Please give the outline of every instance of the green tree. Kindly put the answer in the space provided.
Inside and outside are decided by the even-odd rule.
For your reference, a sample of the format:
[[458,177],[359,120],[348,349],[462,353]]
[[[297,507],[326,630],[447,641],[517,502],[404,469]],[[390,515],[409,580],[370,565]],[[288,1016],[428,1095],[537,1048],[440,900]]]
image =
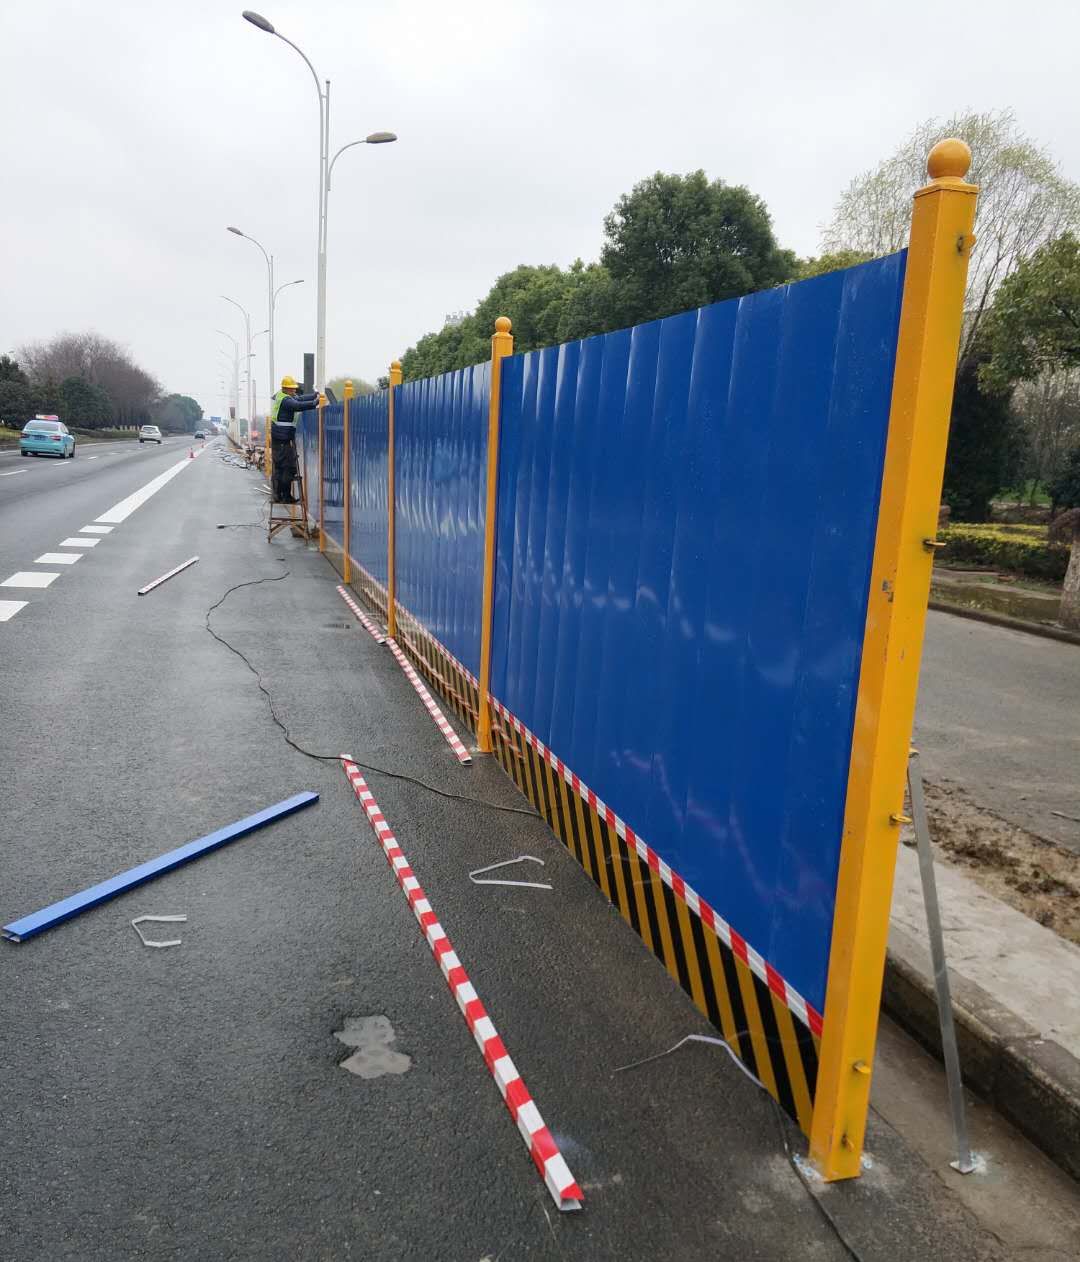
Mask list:
[[1023,454],[1021,434],[1012,413],[1007,393],[986,391],[980,387],[978,361],[970,360],[961,366],[956,382],[943,488],[943,500],[950,505],[956,520],[977,522],[990,520],[992,498],[1015,479]]
[[1080,366],[1080,242],[1069,232],[1039,248],[1000,285],[984,329],[989,358],[981,370],[984,384],[1001,390],[1018,381],[1031,381],[1043,372],[1052,372]]
[[1080,447],[1076,447],[1071,454],[1063,469],[1050,483],[1047,489],[1054,509],[1080,507]]
[[500,314],[511,318],[516,351],[527,351],[589,336],[774,285],[794,277],[796,265],[793,253],[778,248],[764,204],[744,188],[708,181],[700,170],[687,176],[658,174],[638,184],[606,217],[602,262],[587,264],[579,258],[566,270],[554,265],[521,265],[499,277],[471,313],[447,321],[442,329],[424,336],[401,357],[405,381],[436,375],[487,359],[495,320]]
[[164,430],[168,430],[192,433],[202,425],[203,411],[202,406],[195,400],[189,396],[173,393],[160,400],[153,409],[154,421]]
[[103,428],[109,425],[112,413],[110,399],[103,389],[90,383],[80,376],[70,376],[63,381],[59,389],[61,419],[70,426],[91,429]]
[[1060,476],[1072,453],[1080,447],[1080,369],[1042,371],[1034,380],[1017,383],[1012,396],[1013,409],[1024,429],[1026,438],[1026,455],[1022,478],[1030,484],[1030,503],[1034,506],[1039,491],[1045,491]]
[[331,378],[327,383],[328,388],[339,401],[344,398],[344,388],[346,380],[351,379],[353,384],[354,397],[375,393],[375,387],[357,374],[350,375],[346,374]]
[[20,428],[34,415],[34,397],[27,377],[15,360],[6,355],[0,355],[0,424],[14,428]]
[[797,261],[796,279],[802,280],[860,264],[868,261],[873,257],[869,252],[847,249]]
[[776,285],[791,279],[797,269],[793,253],[778,247],[764,202],[744,187],[727,185],[721,180],[709,181],[701,169],[685,176],[658,173],[638,183],[629,194],[622,196],[604,222],[605,240],[600,257],[613,282],[613,316],[620,325],[631,325]]

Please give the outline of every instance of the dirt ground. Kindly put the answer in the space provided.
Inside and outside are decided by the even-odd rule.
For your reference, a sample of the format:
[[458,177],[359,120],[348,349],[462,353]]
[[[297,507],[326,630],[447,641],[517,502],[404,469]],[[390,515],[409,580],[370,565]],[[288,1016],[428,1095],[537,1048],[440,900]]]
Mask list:
[[947,780],[924,785],[935,858],[959,868],[985,890],[1074,943],[1080,946],[1080,862],[1074,853],[1006,821],[971,801],[961,788]]

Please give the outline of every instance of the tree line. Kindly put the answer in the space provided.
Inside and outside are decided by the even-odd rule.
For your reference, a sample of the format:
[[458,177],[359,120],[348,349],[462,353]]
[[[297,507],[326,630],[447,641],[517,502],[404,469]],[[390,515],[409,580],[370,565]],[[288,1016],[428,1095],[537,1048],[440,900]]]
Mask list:
[[156,379],[135,363],[129,353],[115,342],[97,333],[61,334],[49,340],[29,343],[17,349],[14,356],[0,354],[0,424],[19,429],[36,414],[56,414],[69,426],[85,429],[129,428],[152,422],[168,429],[193,432],[202,420],[202,407],[191,397],[177,394],[165,395]]
[[516,351],[526,351],[596,334],[849,266],[905,247],[910,225],[912,192],[926,181],[925,158],[936,141],[954,134],[966,140],[974,152],[970,180],[980,186],[943,496],[958,520],[987,520],[993,499],[1009,486],[1070,496],[1068,471],[1080,448],[1080,189],[1062,175],[1052,155],[1021,131],[1011,110],[927,120],[892,154],[844,189],[822,234],[822,254],[801,259],[777,241],[766,203],[747,189],[696,171],[687,175],[655,173],[622,196],[604,220],[599,260],[577,260],[566,269],[553,264],[523,264],[499,277],[474,309],[421,338],[401,356],[405,380],[435,375],[486,360],[495,318],[505,314],[512,319]]

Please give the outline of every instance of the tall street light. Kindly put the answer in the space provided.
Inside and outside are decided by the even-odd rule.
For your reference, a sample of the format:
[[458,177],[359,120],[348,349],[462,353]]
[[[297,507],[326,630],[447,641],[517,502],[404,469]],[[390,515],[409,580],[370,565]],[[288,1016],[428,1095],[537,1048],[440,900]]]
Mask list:
[[228,231],[249,241],[257,247],[263,255],[268,269],[268,288],[269,340],[268,347],[269,369],[269,389],[268,398],[272,399],[276,387],[274,377],[274,321],[273,317],[274,297],[274,267],[273,258],[258,240],[234,226],[228,226]]
[[[276,288],[272,294],[271,303],[271,325],[273,325],[274,314],[276,311],[276,304],[278,296],[284,289],[290,287],[304,283],[303,278],[290,282],[286,282]],[[277,392],[277,385],[273,368],[271,368],[272,389],[271,402],[273,398],[273,394]]]
[[[218,333],[228,338],[233,344],[234,349],[233,362],[233,405],[238,413],[240,408],[239,395],[239,344],[236,338],[226,331],[218,329]],[[222,350],[220,354],[226,354]]]
[[252,348],[252,339],[250,314],[241,304],[225,295],[220,295],[221,298],[237,308],[243,315],[245,324],[246,344],[246,355],[245,362],[247,367],[248,421],[249,433],[254,420],[253,380],[251,370]]
[[326,278],[327,218],[331,168],[343,151],[356,145],[390,143],[398,139],[393,132],[374,132],[362,140],[353,141],[339,149],[331,161],[330,154],[330,80],[325,80],[322,84],[311,62],[299,47],[277,31],[269,20],[254,11],[244,10],[242,16],[261,31],[275,36],[293,48],[304,61],[312,75],[318,94],[320,135],[319,158],[317,260],[316,386],[321,391],[325,385]]

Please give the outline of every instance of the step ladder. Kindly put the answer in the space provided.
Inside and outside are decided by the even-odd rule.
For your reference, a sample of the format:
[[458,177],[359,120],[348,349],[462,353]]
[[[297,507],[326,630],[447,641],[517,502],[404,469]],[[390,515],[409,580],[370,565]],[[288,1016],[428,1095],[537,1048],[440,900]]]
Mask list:
[[[309,523],[305,483],[302,472],[298,471],[291,484],[290,490],[297,503],[287,503],[271,498],[267,539],[269,543],[277,531],[289,527],[293,535],[308,542],[312,541],[312,529]],[[299,507],[300,515],[295,517],[294,512]],[[271,497],[273,494],[273,481],[271,477]]]

